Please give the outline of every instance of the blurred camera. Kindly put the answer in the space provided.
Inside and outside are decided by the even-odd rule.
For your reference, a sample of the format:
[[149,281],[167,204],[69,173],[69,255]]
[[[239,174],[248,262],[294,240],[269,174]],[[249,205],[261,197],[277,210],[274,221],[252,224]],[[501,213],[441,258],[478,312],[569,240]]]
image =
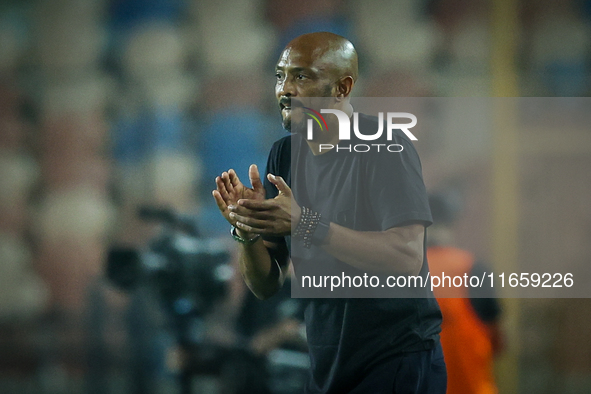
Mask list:
[[150,242],[145,249],[135,249],[127,247],[114,247],[109,250],[106,269],[107,278],[114,284],[125,291],[132,291],[140,285],[146,285],[156,290],[162,300],[178,315],[203,315],[210,311],[215,302],[223,298],[226,293],[227,282],[232,278],[234,271],[229,264],[230,254],[226,245],[219,240],[200,237],[198,230],[191,220],[183,217],[168,209],[144,207],[137,212],[143,220],[161,223],[163,227],[161,234]]

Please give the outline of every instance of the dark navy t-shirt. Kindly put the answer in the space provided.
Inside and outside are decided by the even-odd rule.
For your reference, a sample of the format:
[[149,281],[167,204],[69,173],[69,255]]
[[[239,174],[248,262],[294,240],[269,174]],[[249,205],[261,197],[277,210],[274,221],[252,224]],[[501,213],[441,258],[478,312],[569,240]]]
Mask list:
[[[342,150],[338,152],[334,149],[321,155],[314,156],[303,138],[299,135],[288,136],[276,142],[271,149],[267,165],[267,173],[282,176],[290,186],[298,203],[320,213],[332,222],[359,231],[383,231],[393,227],[419,222],[427,226],[432,222],[426,192],[422,178],[420,161],[412,144],[401,131],[395,130],[392,140],[385,143],[403,145],[402,152],[384,152],[377,154],[350,154]],[[442,314],[428,287],[420,290],[419,298],[313,298],[309,300],[305,315],[312,370],[307,391],[313,393],[345,393],[353,389],[377,365],[396,355],[403,353],[431,349],[437,344]],[[301,248],[291,246],[291,237],[281,238],[266,237],[267,241],[286,242],[291,254],[297,281],[299,264],[322,264],[354,274],[355,270],[317,248],[314,257],[296,255]],[[359,128],[376,131],[377,118],[360,114]],[[277,196],[277,188],[265,179],[267,199]],[[420,273],[424,278],[429,270],[425,259]],[[346,146],[360,141],[352,140]]]

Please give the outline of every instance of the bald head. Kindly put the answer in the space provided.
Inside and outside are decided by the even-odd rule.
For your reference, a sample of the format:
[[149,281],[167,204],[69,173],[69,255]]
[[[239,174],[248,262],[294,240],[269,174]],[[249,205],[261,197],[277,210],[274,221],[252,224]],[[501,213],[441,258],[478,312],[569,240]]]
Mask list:
[[291,54],[295,52],[299,55],[313,63],[320,69],[333,75],[335,78],[352,77],[354,82],[358,79],[358,59],[356,51],[352,43],[345,38],[336,34],[328,32],[318,32],[301,35],[288,43],[281,56],[287,53]]
[[[322,108],[332,108],[342,110],[348,113],[353,113],[349,101],[349,97],[358,75],[357,54],[352,44],[345,38],[335,34],[326,32],[321,32],[302,35],[291,41],[282,52],[276,66],[276,79],[275,92],[283,119],[283,125],[287,130],[291,130],[292,118],[291,106],[293,102],[295,107],[306,107],[312,104],[301,102],[306,98],[327,98],[322,103]],[[303,119],[301,111],[295,111],[294,120],[295,124],[301,124]]]

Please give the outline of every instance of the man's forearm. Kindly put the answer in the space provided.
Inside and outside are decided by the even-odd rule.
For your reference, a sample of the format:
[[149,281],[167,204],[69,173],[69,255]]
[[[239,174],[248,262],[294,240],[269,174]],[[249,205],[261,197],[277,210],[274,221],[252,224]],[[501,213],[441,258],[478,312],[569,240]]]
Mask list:
[[284,279],[281,270],[276,261],[272,259],[262,239],[250,245],[246,244],[241,244],[240,249],[240,269],[243,277],[247,285],[256,297],[260,299],[265,299],[270,297],[277,292],[282,285]]
[[390,274],[418,275],[423,261],[423,249],[424,227],[420,224],[398,227],[379,232],[365,232],[352,230],[331,222],[329,232],[322,246],[323,249],[339,260],[363,271]]

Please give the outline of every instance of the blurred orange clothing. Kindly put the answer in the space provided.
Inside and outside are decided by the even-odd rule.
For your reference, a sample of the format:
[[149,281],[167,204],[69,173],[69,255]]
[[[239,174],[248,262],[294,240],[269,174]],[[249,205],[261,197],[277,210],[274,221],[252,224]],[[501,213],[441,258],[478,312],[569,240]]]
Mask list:
[[[493,374],[493,333],[490,326],[480,319],[476,313],[471,303],[467,287],[441,287],[433,289],[439,303],[443,317],[441,339],[448,375],[448,394],[494,394],[498,393]],[[457,248],[445,246],[434,246],[427,249],[427,258],[431,275],[441,276],[443,272],[447,277],[462,276],[470,274],[475,261],[474,257],[471,253]]]

